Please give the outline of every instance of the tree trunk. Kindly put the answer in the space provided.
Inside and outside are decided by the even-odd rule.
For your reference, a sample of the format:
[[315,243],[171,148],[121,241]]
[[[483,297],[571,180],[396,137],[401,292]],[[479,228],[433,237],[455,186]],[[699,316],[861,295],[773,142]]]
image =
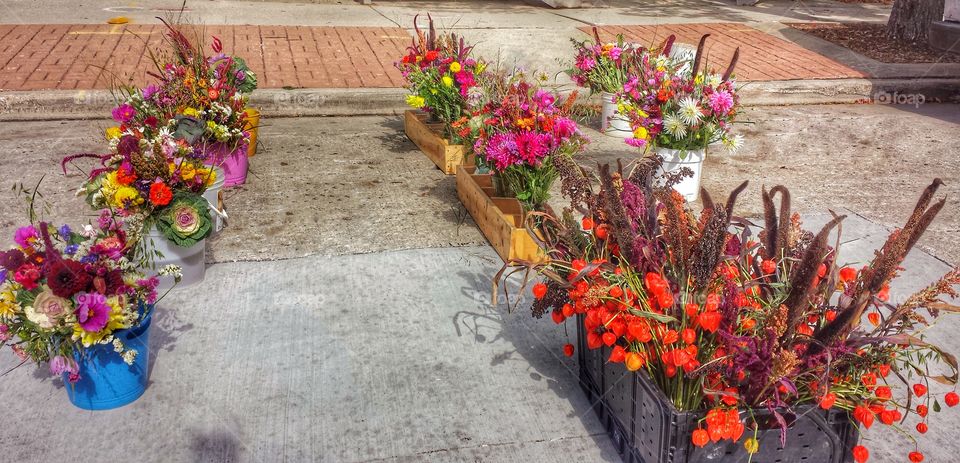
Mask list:
[[943,19],[944,7],[944,0],[895,0],[887,26],[887,32],[890,37],[895,39],[926,43],[930,26],[933,21],[939,21]]

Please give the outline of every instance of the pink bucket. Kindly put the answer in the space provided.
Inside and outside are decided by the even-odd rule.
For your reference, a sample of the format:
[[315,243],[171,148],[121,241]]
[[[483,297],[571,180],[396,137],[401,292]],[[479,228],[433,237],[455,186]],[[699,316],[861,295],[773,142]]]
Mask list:
[[223,169],[225,176],[225,180],[224,187],[228,188],[231,187],[244,184],[246,181],[249,163],[247,144],[243,144],[235,147],[218,143],[217,144],[207,145],[206,148],[208,155],[207,165],[217,166]]

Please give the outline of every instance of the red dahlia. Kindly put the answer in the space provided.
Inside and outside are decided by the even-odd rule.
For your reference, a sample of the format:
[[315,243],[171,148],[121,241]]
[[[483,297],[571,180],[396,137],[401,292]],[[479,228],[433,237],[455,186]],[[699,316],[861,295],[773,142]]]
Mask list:
[[92,281],[92,277],[85,271],[85,266],[79,262],[68,260],[59,260],[51,264],[47,276],[47,283],[53,293],[57,296],[65,298],[69,298],[77,293],[88,289]]

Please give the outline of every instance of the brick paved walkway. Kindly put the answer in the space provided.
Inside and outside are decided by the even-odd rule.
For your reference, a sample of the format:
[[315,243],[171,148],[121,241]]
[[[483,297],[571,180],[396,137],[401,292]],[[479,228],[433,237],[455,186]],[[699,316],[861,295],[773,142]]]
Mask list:
[[[391,88],[403,86],[401,76],[393,65],[410,43],[410,36],[401,28],[350,27],[243,26],[206,26],[203,36],[217,35],[223,43],[225,52],[243,57],[257,74],[262,88],[296,87],[311,88],[382,87]],[[164,25],[0,25],[0,90],[81,89],[108,89],[115,75],[138,86],[149,80],[146,72],[155,68],[146,50],[148,46],[158,50],[163,39]]]
[[[598,28],[602,40],[611,40],[618,34],[623,34],[626,40],[648,45],[657,44],[671,34],[676,34],[678,42],[696,45],[703,34],[711,34],[706,46],[709,67],[714,68],[721,72],[726,68],[736,48],[740,46],[740,57],[736,70],[738,80],[747,81],[849,78],[867,77],[860,72],[800,46],[757,30],[743,24],[731,23],[701,23],[627,26],[604,26]],[[591,28],[583,26],[582,31],[592,35]]]

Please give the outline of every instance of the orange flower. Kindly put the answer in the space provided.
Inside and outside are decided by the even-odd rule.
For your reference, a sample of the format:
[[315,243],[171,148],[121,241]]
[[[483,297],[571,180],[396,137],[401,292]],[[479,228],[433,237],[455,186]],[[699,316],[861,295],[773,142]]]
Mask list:
[[169,187],[162,182],[156,182],[151,185],[149,197],[151,203],[155,206],[165,206],[170,203],[172,197],[172,193]]

